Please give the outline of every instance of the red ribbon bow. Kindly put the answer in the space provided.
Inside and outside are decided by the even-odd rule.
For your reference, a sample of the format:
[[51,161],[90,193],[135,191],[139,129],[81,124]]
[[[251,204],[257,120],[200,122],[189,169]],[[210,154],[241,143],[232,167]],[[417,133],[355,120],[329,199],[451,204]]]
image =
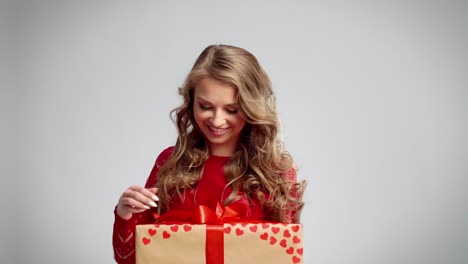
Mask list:
[[223,207],[218,201],[215,211],[211,210],[208,206],[204,205],[200,205],[196,207],[191,211],[183,210],[171,210],[166,212],[162,215],[153,214],[156,220],[161,223],[172,223],[176,224],[180,223],[203,224],[221,224],[229,222],[240,222],[242,218],[245,214],[238,208],[230,206]]
[[224,264],[224,230],[223,223],[230,222],[244,222],[240,219],[246,214],[237,208],[230,206],[224,207],[218,202],[215,211],[211,210],[208,206],[202,205],[195,207],[193,211],[179,210],[172,210],[168,211],[161,216],[154,214],[155,219],[157,219],[159,223],[172,224],[190,223],[193,224],[206,224],[206,244],[205,248],[206,264]]

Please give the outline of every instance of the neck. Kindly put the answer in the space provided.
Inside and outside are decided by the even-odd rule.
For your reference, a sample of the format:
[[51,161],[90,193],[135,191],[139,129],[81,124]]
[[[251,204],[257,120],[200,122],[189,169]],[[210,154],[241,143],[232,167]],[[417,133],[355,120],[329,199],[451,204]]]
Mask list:
[[210,154],[216,156],[223,156],[230,157],[234,155],[235,151],[235,147],[228,146],[224,145],[219,146],[215,145],[212,145],[208,148],[210,148]]

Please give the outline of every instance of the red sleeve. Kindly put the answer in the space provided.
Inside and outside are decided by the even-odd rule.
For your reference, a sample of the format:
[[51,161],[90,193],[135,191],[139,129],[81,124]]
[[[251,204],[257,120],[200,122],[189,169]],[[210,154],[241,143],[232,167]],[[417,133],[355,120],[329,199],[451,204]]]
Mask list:
[[[286,179],[287,180],[293,183],[297,183],[297,168],[294,167],[290,169],[290,170],[286,172],[284,176]],[[295,222],[296,214],[296,210],[291,210],[288,208],[286,208],[284,213],[287,217],[286,222],[290,223],[294,223]],[[290,191],[290,196],[294,198],[298,198],[299,196],[298,190],[294,188],[293,187]]]
[[[135,214],[128,220],[122,219],[116,212],[116,208],[114,208],[114,221],[112,243],[113,241],[114,259],[119,264],[135,264],[135,238],[134,236],[135,226],[139,224],[147,224],[152,222],[153,220],[152,210],[147,210],[141,213]],[[145,187],[148,188],[155,186],[159,169],[169,158],[173,151],[174,147],[169,147],[160,153],[146,182]]]

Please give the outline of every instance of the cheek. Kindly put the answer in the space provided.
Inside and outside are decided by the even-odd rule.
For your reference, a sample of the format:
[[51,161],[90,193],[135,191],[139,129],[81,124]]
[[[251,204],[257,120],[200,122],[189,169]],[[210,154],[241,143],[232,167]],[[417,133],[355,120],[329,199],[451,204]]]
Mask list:
[[245,124],[246,123],[245,119],[244,119],[240,117],[236,117],[236,118],[231,120],[232,124],[235,124],[239,129],[243,129],[242,128]]
[[200,125],[200,123],[202,123],[209,118],[208,114],[207,113],[195,110],[194,113],[194,117],[196,122]]

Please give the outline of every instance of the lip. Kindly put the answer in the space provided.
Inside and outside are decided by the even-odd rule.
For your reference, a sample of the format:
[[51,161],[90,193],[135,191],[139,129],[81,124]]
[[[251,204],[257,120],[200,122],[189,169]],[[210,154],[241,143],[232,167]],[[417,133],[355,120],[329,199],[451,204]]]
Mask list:
[[230,128],[231,127],[223,128],[215,128],[211,126],[207,125],[207,127],[211,134],[215,136],[221,136],[227,133]]

